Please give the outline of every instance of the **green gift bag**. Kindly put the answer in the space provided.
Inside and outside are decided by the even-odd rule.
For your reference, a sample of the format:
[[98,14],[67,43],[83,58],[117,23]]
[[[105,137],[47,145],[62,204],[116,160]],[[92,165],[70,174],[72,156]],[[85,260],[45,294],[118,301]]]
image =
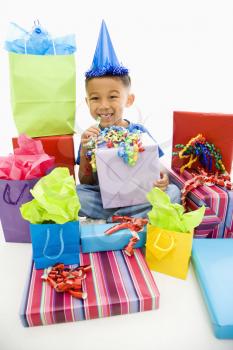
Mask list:
[[76,92],[76,79],[75,60],[74,55],[33,55],[9,53],[11,97],[12,110],[17,129],[20,134],[24,133],[32,137],[73,134],[75,118]]

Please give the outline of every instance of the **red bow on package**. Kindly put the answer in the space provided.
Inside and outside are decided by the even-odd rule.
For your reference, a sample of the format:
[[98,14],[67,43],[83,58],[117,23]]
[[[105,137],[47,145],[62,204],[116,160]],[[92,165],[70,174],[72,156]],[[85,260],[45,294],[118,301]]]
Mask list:
[[54,162],[55,158],[48,155],[44,152],[43,147],[41,141],[32,139],[24,135],[19,135],[18,140],[19,148],[14,149],[15,154],[11,154],[7,157],[0,157],[0,179],[21,180],[27,180],[39,178],[46,175],[47,171],[54,166]]
[[82,266],[72,269],[63,267],[65,265],[61,263],[59,264],[55,264],[54,266],[47,269],[45,274],[41,277],[43,280],[50,284],[50,286],[54,288],[56,292],[67,292],[76,298],[81,299],[87,299],[87,293],[83,292],[82,287],[82,282],[86,277],[86,273],[91,269],[91,265]]
[[125,253],[129,256],[132,256],[134,253],[133,249],[138,240],[140,239],[138,234],[136,233],[143,231],[144,226],[148,223],[148,219],[142,218],[137,218],[125,216],[118,216],[116,215],[112,217],[112,221],[114,222],[118,222],[120,223],[116,225],[105,231],[105,233],[109,235],[123,229],[129,229],[133,236],[130,240],[128,244],[124,249]]
[[183,189],[181,191],[181,195],[182,193],[181,200],[182,204],[186,209],[186,198],[188,193],[193,189],[197,188],[197,187],[205,184],[206,186],[216,185],[224,187],[229,190],[233,190],[233,183],[231,183],[230,175],[226,174],[208,174],[204,169],[198,168],[198,173],[194,173],[194,172],[191,173],[193,177],[185,182]]

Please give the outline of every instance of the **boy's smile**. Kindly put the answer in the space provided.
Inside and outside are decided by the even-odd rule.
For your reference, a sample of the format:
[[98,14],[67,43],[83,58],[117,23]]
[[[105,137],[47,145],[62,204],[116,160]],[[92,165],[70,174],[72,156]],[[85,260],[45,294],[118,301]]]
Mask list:
[[125,86],[119,78],[115,77],[97,77],[89,80],[86,87],[87,94],[86,101],[88,105],[90,112],[93,118],[97,119],[99,117],[101,118],[100,125],[102,127],[109,127],[113,125],[125,126],[125,121],[122,119],[123,117],[124,108],[129,106],[133,103],[134,99],[134,95],[129,94],[129,88]]

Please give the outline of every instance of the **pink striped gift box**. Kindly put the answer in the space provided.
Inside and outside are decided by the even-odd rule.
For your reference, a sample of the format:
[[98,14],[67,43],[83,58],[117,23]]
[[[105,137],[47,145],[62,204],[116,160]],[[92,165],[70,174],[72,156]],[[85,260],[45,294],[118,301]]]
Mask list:
[[[224,234],[224,229],[226,216],[228,208],[228,203],[229,201],[227,192],[222,188],[218,186],[208,186],[204,185],[200,186],[188,193],[187,204],[189,210],[194,210],[203,205],[206,205],[206,210],[205,215],[202,222],[195,230],[194,237],[205,238],[203,237],[214,238],[222,238]],[[175,184],[181,189],[184,185],[185,182],[193,176],[186,170],[181,174],[176,173],[174,170],[168,169],[169,173],[170,181]]]
[[227,193],[229,198],[229,204],[228,206],[226,218],[224,230],[224,238],[233,238],[233,191],[228,191],[226,190]]
[[146,263],[143,255],[140,249],[135,249],[135,255],[129,258],[123,251],[113,251],[93,253],[80,253],[80,265],[91,264],[92,270],[88,272],[87,277],[83,285],[83,289],[87,294],[87,299],[81,300],[74,298],[69,293],[57,293],[47,282],[43,282],[41,278],[45,270],[36,270],[33,264],[30,272],[28,282],[26,286],[20,312],[20,317],[24,326],[27,327],[65,322],[86,320],[103,317],[151,310],[159,307],[159,292],[152,275]]

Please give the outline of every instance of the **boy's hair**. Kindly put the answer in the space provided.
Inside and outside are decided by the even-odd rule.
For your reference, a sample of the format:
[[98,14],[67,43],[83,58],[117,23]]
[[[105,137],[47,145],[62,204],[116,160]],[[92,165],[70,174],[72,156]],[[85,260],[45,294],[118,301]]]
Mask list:
[[126,88],[130,88],[131,86],[131,79],[129,75],[128,74],[126,75],[119,76],[107,75],[96,77],[86,77],[85,82],[85,86],[87,89],[87,85],[90,80],[96,78],[102,78],[109,77],[113,79],[119,79],[123,84]]

